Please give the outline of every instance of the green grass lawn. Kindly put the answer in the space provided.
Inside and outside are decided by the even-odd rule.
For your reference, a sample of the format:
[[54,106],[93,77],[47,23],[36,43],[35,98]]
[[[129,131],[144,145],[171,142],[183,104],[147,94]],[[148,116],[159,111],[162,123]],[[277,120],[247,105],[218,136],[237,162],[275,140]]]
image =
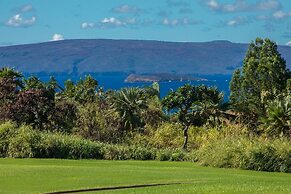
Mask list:
[[0,159],[0,193],[42,193],[56,191],[61,191],[79,189],[146,184],[159,183],[184,183],[177,185],[171,185],[141,188],[116,190],[112,191],[92,192],[91,193],[186,193],[287,193],[291,193],[291,174],[277,173],[259,172],[229,169],[221,169],[205,167],[201,167],[194,163],[180,162],[135,161],[107,161],[85,160],[66,160],[32,159]]

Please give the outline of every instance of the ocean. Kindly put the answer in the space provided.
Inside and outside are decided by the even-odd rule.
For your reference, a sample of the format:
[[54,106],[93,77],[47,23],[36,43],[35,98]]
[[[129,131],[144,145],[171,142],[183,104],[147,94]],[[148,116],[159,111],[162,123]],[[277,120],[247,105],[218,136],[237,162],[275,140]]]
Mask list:
[[[166,96],[171,90],[175,90],[180,87],[186,84],[197,85],[201,85],[203,84],[209,86],[213,86],[217,87],[220,91],[224,93],[224,101],[227,101],[230,93],[229,88],[229,83],[232,75],[197,75],[194,77],[198,77],[207,79],[209,81],[175,81],[159,82],[160,86],[160,93],[162,97]],[[114,90],[118,90],[125,87],[142,87],[149,86],[153,83],[144,82],[132,83],[128,83],[124,82],[124,81],[128,74],[120,73],[94,73],[89,75],[93,76],[98,82],[99,86],[103,87],[105,91],[106,90],[110,89]],[[69,79],[75,82],[89,74],[78,75],[62,74],[52,73],[54,74],[41,73],[32,75],[36,76],[45,82],[49,80],[50,76],[54,76],[60,85],[63,86],[64,82]],[[31,76],[32,74],[24,74],[25,77]]]

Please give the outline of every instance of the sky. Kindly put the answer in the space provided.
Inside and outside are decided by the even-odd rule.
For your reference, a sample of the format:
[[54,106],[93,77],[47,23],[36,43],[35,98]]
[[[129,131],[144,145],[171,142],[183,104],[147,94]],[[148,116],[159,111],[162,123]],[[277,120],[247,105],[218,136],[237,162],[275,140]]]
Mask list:
[[127,39],[150,40],[189,42],[200,42],[218,40],[227,40],[239,43],[248,43],[258,37],[265,38],[269,38],[281,45],[287,45],[291,46],[291,0],[0,0],[0,46],[64,40],[62,39]]

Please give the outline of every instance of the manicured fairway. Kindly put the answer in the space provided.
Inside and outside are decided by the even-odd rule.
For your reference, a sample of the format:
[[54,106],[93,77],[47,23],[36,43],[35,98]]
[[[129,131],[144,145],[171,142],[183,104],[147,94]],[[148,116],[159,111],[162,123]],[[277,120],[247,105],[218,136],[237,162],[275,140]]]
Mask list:
[[83,160],[56,160],[22,159],[0,159],[0,193],[43,193],[48,192],[92,188],[135,185],[159,183],[183,183],[178,184],[150,187],[115,190],[92,192],[90,193],[189,193],[291,193],[291,174],[277,173],[258,172],[229,169],[222,169],[201,167],[193,163],[179,162],[136,161],[105,161]]

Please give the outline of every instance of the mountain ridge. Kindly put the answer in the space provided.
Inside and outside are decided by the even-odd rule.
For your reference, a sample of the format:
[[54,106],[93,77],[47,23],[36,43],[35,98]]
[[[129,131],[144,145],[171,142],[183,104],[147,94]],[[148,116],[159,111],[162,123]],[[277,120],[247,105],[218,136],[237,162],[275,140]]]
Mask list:
[[[244,57],[247,50],[248,44],[240,43],[235,43],[225,40],[217,40],[206,42],[175,42],[151,40],[130,40],[98,39],[69,39],[71,40],[56,41],[0,47],[0,66],[8,66],[13,67],[20,71],[32,73],[44,72],[51,73],[56,72],[77,73],[81,74],[85,72],[99,73],[106,72],[120,72],[141,74],[146,73],[203,74],[231,74],[233,70],[241,66]],[[291,68],[291,47],[285,46],[277,46],[280,52],[287,62],[287,66]]]

